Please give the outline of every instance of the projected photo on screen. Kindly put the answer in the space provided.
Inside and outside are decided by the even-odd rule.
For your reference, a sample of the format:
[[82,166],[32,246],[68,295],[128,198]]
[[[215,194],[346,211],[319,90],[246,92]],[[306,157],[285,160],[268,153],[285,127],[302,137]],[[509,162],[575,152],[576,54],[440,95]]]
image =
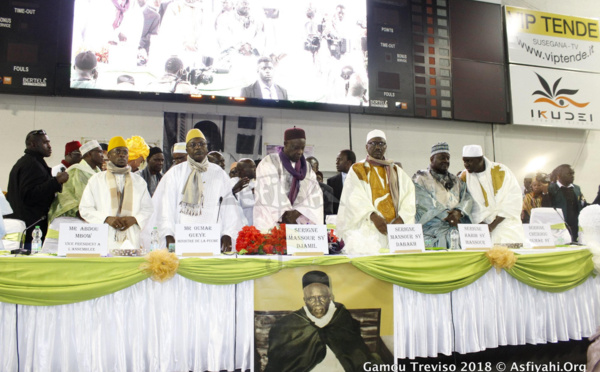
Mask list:
[[276,0],[75,0],[72,54],[71,88],[185,94],[194,94],[357,105],[368,105],[366,1],[319,0],[280,1]]

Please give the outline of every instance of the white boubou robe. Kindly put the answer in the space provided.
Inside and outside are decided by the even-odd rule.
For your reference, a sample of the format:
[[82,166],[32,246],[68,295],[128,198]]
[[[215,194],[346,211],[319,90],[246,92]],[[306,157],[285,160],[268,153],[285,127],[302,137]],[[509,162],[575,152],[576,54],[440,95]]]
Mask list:
[[[247,186],[242,189],[241,191],[234,195],[243,213],[243,224],[246,226],[253,226],[253,213],[255,202],[255,196],[256,180],[250,180]],[[234,177],[230,179],[232,189],[239,181],[241,179],[238,177]]]
[[524,239],[524,233],[520,217],[523,203],[521,191],[518,181],[511,171],[503,164],[493,162],[484,157],[485,163],[485,171],[478,173],[463,172],[468,189],[474,201],[471,215],[472,223],[491,223],[498,217],[504,217],[503,221],[497,226],[491,234],[492,242],[496,244],[522,243]]
[[[359,178],[353,166],[350,170],[343,187],[337,218],[336,231],[346,244],[344,250],[345,254],[365,255],[378,253],[380,249],[388,249],[388,236],[380,233],[369,217],[373,212],[382,215],[373,203],[371,185]],[[414,224],[416,211],[415,198],[415,187],[410,177],[397,165],[393,165],[396,169],[399,187],[398,202],[396,206],[397,216],[401,217],[405,224]],[[380,179],[382,186],[389,185],[389,180]],[[362,163],[356,163],[355,166],[363,166]]]
[[293,176],[283,167],[278,153],[266,156],[258,165],[256,172],[255,204],[253,218],[255,227],[262,232],[266,232],[276,225],[286,211],[296,210],[302,214],[297,223],[321,224],[323,220],[323,195],[315,174],[308,163],[306,178],[300,182],[300,189],[293,205],[291,203],[288,197]]
[[[90,178],[83,193],[79,207],[79,211],[82,218],[90,224],[100,224],[104,223],[107,217],[114,217],[114,212],[112,211],[111,200],[110,185],[107,179],[107,170],[96,174]],[[143,178],[136,174],[130,172],[133,191],[132,208],[132,216],[136,218],[137,223],[126,230],[126,239],[136,249],[140,247],[140,233],[147,223],[153,213],[153,209],[152,200],[147,189],[147,185]],[[118,249],[124,243],[115,239],[118,231],[109,225],[108,230],[108,250]],[[118,189],[123,190],[125,183],[125,175],[121,175],[115,174]]]
[[206,172],[201,173],[203,185],[203,200],[200,215],[193,216],[181,213],[181,203],[183,196],[183,191],[191,171],[188,161],[173,167],[163,176],[152,198],[155,208],[155,219],[162,245],[168,235],[175,237],[175,224],[218,224],[222,236],[227,234],[234,241],[243,226],[242,221],[241,211],[232,193],[228,175],[217,165],[210,163]]

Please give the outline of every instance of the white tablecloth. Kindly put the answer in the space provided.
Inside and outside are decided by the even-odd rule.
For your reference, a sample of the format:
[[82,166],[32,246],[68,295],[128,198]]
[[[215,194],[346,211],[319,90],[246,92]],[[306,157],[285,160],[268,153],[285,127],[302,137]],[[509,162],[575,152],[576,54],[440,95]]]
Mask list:
[[253,343],[253,280],[236,285],[208,285],[194,282],[177,275],[173,279],[161,284],[148,279],[116,293],[92,300],[73,304],[56,306],[25,306],[12,304],[0,303],[0,371],[17,371],[16,335],[15,326],[17,312],[18,325],[20,371],[70,371],[77,372],[108,371],[212,371],[242,369],[250,368]]
[[394,286],[395,358],[435,357],[439,354],[449,355],[454,351],[464,354],[505,345],[513,345],[534,344],[581,339],[592,335],[600,324],[600,278],[591,277],[580,286],[562,293],[551,293],[535,289],[516,280],[504,271],[497,274],[494,268],[473,284],[447,294],[432,295],[413,291],[402,287]]

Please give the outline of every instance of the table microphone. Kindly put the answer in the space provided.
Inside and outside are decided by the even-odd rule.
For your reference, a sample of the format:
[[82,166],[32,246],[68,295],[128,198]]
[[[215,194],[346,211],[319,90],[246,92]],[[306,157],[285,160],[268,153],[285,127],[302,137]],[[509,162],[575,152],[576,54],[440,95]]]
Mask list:
[[216,222],[218,223],[219,219],[221,205],[223,200],[223,199],[222,195],[219,199],[219,204],[217,218]]
[[24,249],[24,245],[25,235],[27,230],[33,227],[40,222],[46,220],[47,216],[45,215],[30,225],[28,226],[22,231],[20,241],[19,248],[14,250],[11,250],[11,254],[20,254],[27,255],[31,254],[31,251],[29,250]]

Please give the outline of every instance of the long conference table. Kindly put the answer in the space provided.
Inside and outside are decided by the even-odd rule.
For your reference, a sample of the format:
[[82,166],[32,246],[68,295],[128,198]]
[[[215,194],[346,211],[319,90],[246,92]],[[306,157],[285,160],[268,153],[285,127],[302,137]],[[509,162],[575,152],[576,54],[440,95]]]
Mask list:
[[146,260],[142,257],[82,258],[62,258],[45,256],[23,257],[0,256],[0,371],[227,371],[253,369],[254,360],[254,280],[292,267],[349,264],[374,277],[394,284],[394,354],[396,358],[434,357],[443,354],[475,352],[504,345],[536,344],[579,339],[591,336],[600,324],[600,279],[593,275],[592,254],[586,249],[557,249],[553,250],[515,250],[517,261],[512,268],[495,269],[484,252],[433,252],[360,257],[340,256],[305,257],[271,256],[227,256],[181,259],[176,273],[172,279],[162,282],[153,281],[139,266]]

